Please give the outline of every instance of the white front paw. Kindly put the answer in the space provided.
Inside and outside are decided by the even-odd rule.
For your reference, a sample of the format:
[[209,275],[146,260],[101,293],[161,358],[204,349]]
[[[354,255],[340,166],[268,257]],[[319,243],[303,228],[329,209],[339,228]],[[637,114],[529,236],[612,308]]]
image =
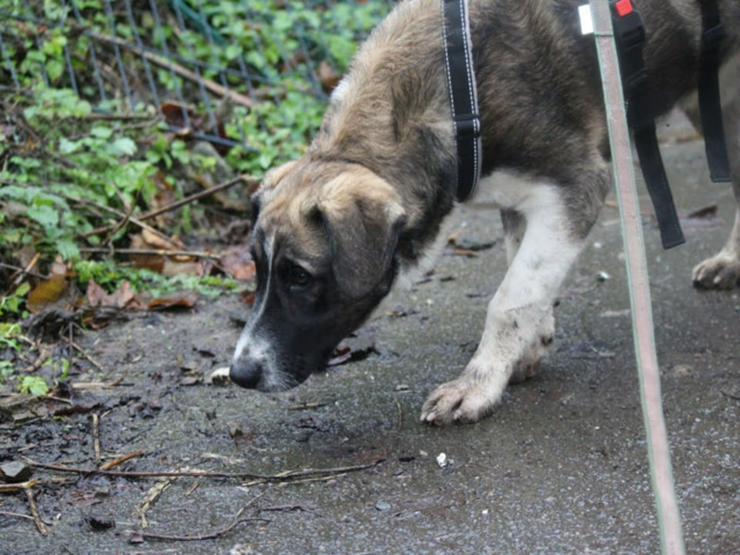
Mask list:
[[693,282],[695,286],[708,289],[731,289],[740,283],[740,258],[736,255],[723,251],[713,257],[705,260],[696,266],[693,271]]
[[488,414],[499,400],[503,391],[503,387],[495,387],[486,380],[482,380],[471,375],[464,375],[456,379],[439,386],[429,397],[423,406],[421,416],[421,421],[428,424],[439,425],[446,425],[452,423],[476,422]]

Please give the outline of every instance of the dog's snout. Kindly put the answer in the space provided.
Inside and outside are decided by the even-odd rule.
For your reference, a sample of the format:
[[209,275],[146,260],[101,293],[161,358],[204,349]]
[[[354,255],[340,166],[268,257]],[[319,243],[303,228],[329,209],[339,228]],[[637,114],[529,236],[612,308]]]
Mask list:
[[230,379],[237,384],[242,387],[250,389],[256,389],[263,375],[263,370],[262,366],[259,362],[252,360],[240,360],[233,363],[230,369]]

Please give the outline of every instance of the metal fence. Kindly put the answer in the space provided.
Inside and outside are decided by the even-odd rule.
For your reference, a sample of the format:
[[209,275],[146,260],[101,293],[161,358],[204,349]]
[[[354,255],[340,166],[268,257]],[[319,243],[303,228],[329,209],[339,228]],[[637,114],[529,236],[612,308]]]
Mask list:
[[31,91],[34,83],[56,88],[70,88],[101,112],[133,112],[156,109],[174,131],[228,146],[248,144],[248,136],[233,137],[224,131],[224,116],[234,105],[248,110],[264,99],[277,99],[288,89],[323,99],[347,64],[351,43],[361,39],[392,5],[388,0],[313,1],[265,0],[37,0],[0,0],[0,91]]

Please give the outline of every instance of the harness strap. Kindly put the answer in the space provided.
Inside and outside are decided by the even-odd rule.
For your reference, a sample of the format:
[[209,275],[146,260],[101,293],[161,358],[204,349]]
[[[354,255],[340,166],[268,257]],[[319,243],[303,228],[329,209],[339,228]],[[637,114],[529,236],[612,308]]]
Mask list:
[[473,62],[467,0],[442,0],[445,61],[452,119],[455,127],[457,150],[457,179],[456,198],[461,202],[467,199],[475,189],[480,176],[482,158],[481,139],[481,127]]
[[716,182],[727,182],[731,180],[730,169],[721,110],[719,83],[720,49],[725,33],[720,21],[718,5],[716,0],[700,0],[703,28],[701,46],[698,88],[699,103],[706,153],[710,171],[711,181]]
[[660,231],[663,247],[667,249],[677,246],[685,242],[662,159],[657,139],[654,119],[656,112],[648,81],[643,54],[645,39],[645,29],[640,15],[634,8],[630,0],[611,0],[610,6],[624,92],[627,104],[627,118],[634,135],[634,140],[642,171],[655,212]]

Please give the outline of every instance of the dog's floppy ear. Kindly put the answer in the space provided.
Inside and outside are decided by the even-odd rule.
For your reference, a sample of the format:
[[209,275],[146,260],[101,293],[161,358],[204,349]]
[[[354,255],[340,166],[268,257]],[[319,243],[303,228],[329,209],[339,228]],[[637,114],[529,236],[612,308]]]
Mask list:
[[339,287],[349,298],[360,298],[384,284],[394,257],[400,234],[406,222],[406,215],[397,192],[384,180],[368,170],[362,169],[343,173],[325,186],[321,199],[312,217],[322,219],[327,230],[332,254],[332,267]]
[[279,166],[267,172],[264,177],[258,189],[251,195],[250,200],[251,209],[250,216],[251,214],[252,226],[256,222],[265,196],[275,189],[280,182],[294,167],[297,161],[290,161]]

